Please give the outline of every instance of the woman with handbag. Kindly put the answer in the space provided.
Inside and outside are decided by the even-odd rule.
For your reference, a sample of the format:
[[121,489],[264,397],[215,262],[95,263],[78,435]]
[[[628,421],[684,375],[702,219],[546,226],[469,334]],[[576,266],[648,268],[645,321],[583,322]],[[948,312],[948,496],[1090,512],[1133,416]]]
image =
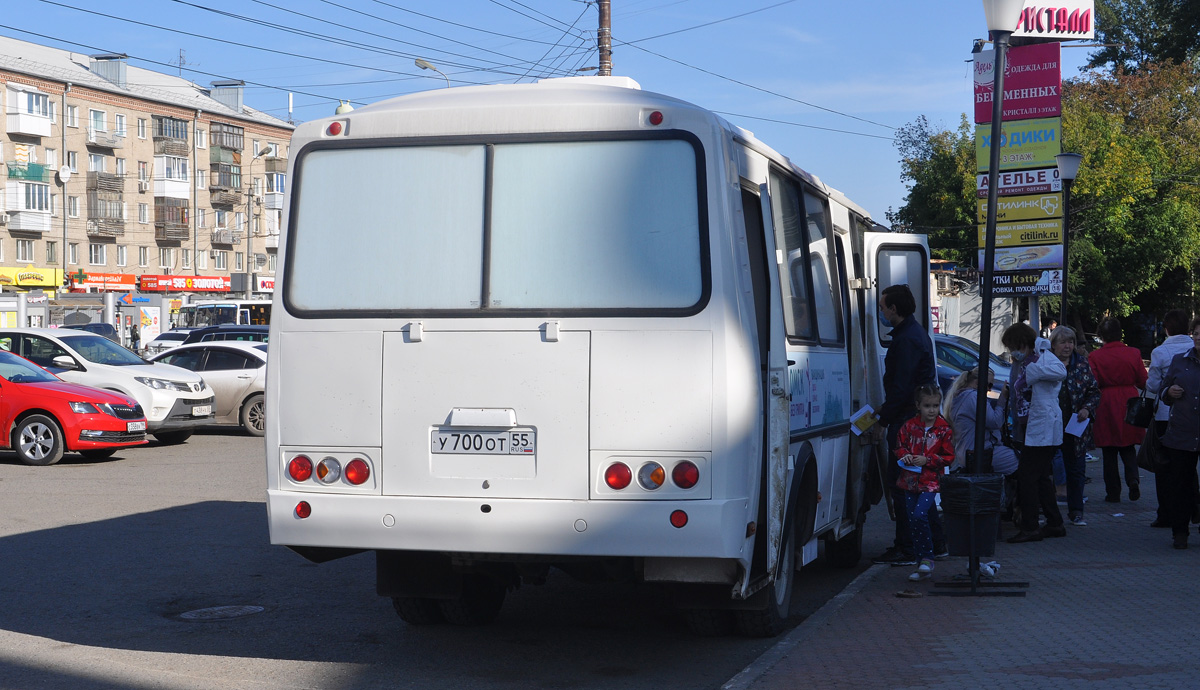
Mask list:
[[[1163,326],[1167,336],[1163,343],[1152,351],[1146,389],[1151,393],[1157,395],[1161,389],[1163,380],[1170,365],[1175,356],[1185,353],[1193,347],[1192,339],[1188,334],[1187,327],[1189,315],[1186,311],[1178,309],[1167,311],[1163,319]],[[1155,471],[1156,494],[1158,505],[1156,519],[1151,523],[1151,527],[1165,528],[1170,526],[1168,505],[1170,501],[1170,486],[1166,471]],[[1156,412],[1151,432],[1159,440],[1166,432],[1170,410],[1170,405],[1160,404]],[[1193,471],[1189,482],[1193,487],[1193,493],[1200,493],[1200,484],[1197,474]]]
[[1100,390],[1089,365],[1086,352],[1077,346],[1075,329],[1061,325],[1055,331],[1051,339],[1054,354],[1064,365],[1067,373],[1059,391],[1060,423],[1064,426],[1073,419],[1076,423],[1089,421],[1078,436],[1064,432],[1060,440],[1063,462],[1065,466],[1068,510],[1068,519],[1074,526],[1084,526],[1084,485],[1086,481],[1086,452],[1092,441],[1095,411],[1100,401]]
[[1127,404],[1131,398],[1138,401],[1139,389],[1146,387],[1147,373],[1138,350],[1123,343],[1121,322],[1115,317],[1107,317],[1099,324],[1098,333],[1104,345],[1088,355],[1088,362],[1099,385],[1100,402],[1096,409],[1094,424],[1094,442],[1103,452],[1103,474],[1106,492],[1105,501],[1115,503],[1121,500],[1121,478],[1117,462],[1119,456],[1123,465],[1129,500],[1135,501],[1140,498],[1139,475],[1134,446],[1143,442],[1145,429],[1126,423]]
[[1161,441],[1162,447],[1168,458],[1167,474],[1170,481],[1171,497],[1169,504],[1169,519],[1173,535],[1173,546],[1177,549],[1187,549],[1188,525],[1197,497],[1189,478],[1196,472],[1200,451],[1200,318],[1193,318],[1188,326],[1194,348],[1173,358],[1163,381],[1161,395],[1162,402],[1171,407],[1167,430]]

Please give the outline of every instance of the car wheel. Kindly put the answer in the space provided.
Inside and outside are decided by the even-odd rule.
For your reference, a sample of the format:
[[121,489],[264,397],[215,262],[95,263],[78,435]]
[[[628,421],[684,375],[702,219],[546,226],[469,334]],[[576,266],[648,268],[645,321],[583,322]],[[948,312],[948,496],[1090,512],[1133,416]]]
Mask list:
[[79,451],[84,458],[91,460],[98,460],[108,458],[115,454],[116,450],[115,448],[102,448],[98,449],[88,449]]
[[257,394],[249,398],[243,405],[240,416],[242,427],[250,434],[254,436],[263,436],[265,432],[265,415],[264,396],[261,394]]
[[59,461],[64,453],[63,436],[57,422],[51,418],[43,415],[31,415],[21,421],[13,432],[12,445],[21,461],[28,465],[43,466],[51,465]]
[[193,434],[193,430],[185,430],[181,431],[161,432],[152,434],[162,445],[175,445],[183,443]]

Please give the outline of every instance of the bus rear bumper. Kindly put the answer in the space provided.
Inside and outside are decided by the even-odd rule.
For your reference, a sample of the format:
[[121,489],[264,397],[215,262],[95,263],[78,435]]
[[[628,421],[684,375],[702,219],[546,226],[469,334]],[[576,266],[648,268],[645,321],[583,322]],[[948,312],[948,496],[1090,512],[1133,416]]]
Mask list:
[[[307,547],[542,555],[546,556],[747,558],[754,540],[747,537],[750,507],[747,499],[684,501],[606,501],[532,500],[352,495],[269,490],[267,499],[271,544]],[[671,514],[678,509],[687,513],[687,524],[680,528],[671,525]],[[300,519],[295,509],[302,500],[312,509],[308,517]]]

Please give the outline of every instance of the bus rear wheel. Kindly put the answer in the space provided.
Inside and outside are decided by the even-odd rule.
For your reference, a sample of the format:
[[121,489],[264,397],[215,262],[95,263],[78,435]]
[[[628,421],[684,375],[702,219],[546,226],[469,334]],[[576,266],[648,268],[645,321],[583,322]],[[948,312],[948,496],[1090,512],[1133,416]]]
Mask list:
[[741,636],[762,638],[778,636],[785,628],[790,609],[792,588],[795,577],[795,534],[792,530],[780,557],[783,561],[779,565],[779,575],[761,594],[766,604],[764,608],[756,609],[734,610],[735,631]]
[[393,597],[392,600],[394,609],[401,619],[411,625],[430,625],[440,623],[445,620],[437,601],[433,599],[416,597]]
[[440,610],[446,621],[454,625],[469,626],[485,625],[494,621],[498,615],[506,596],[507,588],[503,582],[488,576],[479,574],[468,574],[463,576],[461,593],[456,598],[437,600]]

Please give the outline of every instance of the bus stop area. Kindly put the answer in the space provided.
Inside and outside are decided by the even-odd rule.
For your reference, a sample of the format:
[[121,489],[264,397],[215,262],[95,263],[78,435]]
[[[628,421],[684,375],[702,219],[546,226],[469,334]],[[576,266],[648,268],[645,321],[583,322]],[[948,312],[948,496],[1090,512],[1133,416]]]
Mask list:
[[[1012,545],[998,541],[994,556],[981,559],[1001,563],[995,580],[1028,582],[1025,596],[937,596],[934,583],[967,573],[967,557],[938,561],[932,581],[909,582],[910,566],[872,565],[838,595],[780,639],[776,645],[724,685],[725,689],[779,690],[808,687],[833,688],[1158,688],[1195,687],[1200,674],[1200,659],[1194,651],[1200,638],[1200,599],[1195,593],[1200,557],[1200,537],[1193,534],[1190,550],[1172,550],[1170,530],[1150,528],[1156,512],[1152,476],[1142,471],[1143,498],[1136,502],[1104,503],[1098,463],[1088,463],[1095,480],[1085,486],[1089,497],[1086,527],[1071,527],[1066,538]],[[868,513],[863,557],[872,557],[891,544],[893,525],[880,505]]]

